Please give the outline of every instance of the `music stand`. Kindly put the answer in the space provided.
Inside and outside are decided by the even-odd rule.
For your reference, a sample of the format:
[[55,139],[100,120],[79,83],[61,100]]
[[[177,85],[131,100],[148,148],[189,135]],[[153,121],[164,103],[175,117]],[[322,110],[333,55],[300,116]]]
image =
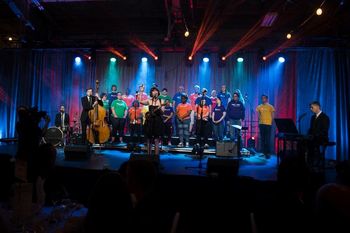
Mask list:
[[295,124],[293,120],[294,119],[286,118],[276,118],[274,119],[278,130],[279,135],[280,134],[299,134],[299,133]]

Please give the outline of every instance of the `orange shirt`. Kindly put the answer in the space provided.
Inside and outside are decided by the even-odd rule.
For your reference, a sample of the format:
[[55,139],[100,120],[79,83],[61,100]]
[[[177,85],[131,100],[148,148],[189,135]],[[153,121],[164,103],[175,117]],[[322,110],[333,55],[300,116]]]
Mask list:
[[141,124],[142,110],[141,108],[136,108],[136,111],[134,107],[131,107],[128,112],[129,112],[129,117],[131,125],[132,124]]
[[180,118],[184,118],[182,117],[188,116],[189,118],[189,115],[192,109],[191,105],[188,103],[182,104],[184,103],[180,103],[180,105],[179,103],[176,109],[177,115]]
[[201,118],[202,115],[202,119],[207,121],[209,117],[209,107],[205,105],[202,107],[198,106],[197,119],[200,120]]

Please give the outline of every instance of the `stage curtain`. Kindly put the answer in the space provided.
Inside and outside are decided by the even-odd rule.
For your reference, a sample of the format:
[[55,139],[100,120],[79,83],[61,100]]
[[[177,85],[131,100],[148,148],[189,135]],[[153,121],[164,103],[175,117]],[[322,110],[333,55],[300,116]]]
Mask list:
[[[197,54],[191,66],[186,62],[184,53],[161,53],[159,62],[155,63],[150,57],[146,63],[141,62],[142,53],[132,53],[126,61],[119,59],[114,63],[110,62],[112,54],[104,52],[97,52],[95,57],[90,61],[75,50],[70,49],[24,50],[0,50],[0,138],[15,137],[16,108],[21,105],[37,106],[42,110],[46,110],[53,120],[60,104],[64,104],[72,119],[79,122],[81,108],[80,99],[84,94],[87,87],[93,87],[96,79],[100,80],[100,92],[109,92],[111,84],[116,84],[119,90],[123,92],[129,87],[133,95],[136,91],[139,84],[145,84],[148,92],[153,82],[158,84],[159,88],[167,87],[170,95],[174,95],[179,85],[183,85],[189,94],[193,92],[193,85],[198,84],[202,87],[219,90],[222,84],[226,84],[231,93],[238,88],[246,98],[246,119],[254,121],[246,137],[254,136],[258,137],[256,107],[259,103],[261,94],[268,94],[271,103],[276,107],[276,117],[290,118],[297,120],[303,113],[307,113],[305,117],[301,119],[300,124],[301,131],[305,134],[311,114],[308,108],[309,102],[315,99],[320,101],[323,106],[323,110],[330,116],[332,123],[329,137],[338,144],[334,150],[329,150],[327,154],[334,159],[341,154],[340,158],[347,158],[349,138],[348,120],[349,92],[349,51],[338,52],[334,49],[320,48],[312,49],[297,49],[284,54],[286,63],[278,63],[277,57],[263,62],[259,54],[253,52],[243,54],[244,62],[238,64],[236,55],[229,58],[224,65],[219,65],[219,57],[216,53],[209,56],[210,61],[206,63],[202,62],[203,54]],[[81,64],[76,64],[74,59],[77,55],[82,58]]]

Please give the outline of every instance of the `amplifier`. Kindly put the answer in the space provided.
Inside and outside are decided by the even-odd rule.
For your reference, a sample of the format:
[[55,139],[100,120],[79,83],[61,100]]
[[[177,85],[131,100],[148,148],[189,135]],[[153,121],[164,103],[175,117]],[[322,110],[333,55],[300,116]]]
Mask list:
[[237,143],[236,143],[232,141],[217,141],[216,144],[216,156],[219,157],[238,157],[238,147]]

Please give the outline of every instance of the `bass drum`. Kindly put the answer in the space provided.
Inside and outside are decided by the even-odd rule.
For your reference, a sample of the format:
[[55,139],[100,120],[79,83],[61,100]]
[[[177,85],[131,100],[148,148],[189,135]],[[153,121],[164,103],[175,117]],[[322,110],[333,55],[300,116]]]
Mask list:
[[57,146],[61,143],[63,138],[63,134],[62,130],[56,127],[52,127],[48,128],[43,138],[43,142],[45,143],[49,143],[53,145],[53,146]]

